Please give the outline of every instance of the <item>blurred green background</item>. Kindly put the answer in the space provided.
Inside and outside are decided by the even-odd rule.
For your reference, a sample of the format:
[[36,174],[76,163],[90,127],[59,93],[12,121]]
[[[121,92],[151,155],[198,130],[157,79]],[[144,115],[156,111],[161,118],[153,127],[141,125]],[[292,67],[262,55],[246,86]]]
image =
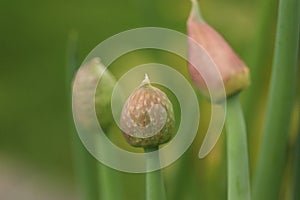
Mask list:
[[[86,55],[99,43],[109,37],[122,31],[137,27],[152,26],[166,27],[185,33],[190,6],[189,0],[120,0],[84,1],[74,0],[59,1],[55,0],[33,1],[0,0],[0,151],[0,199],[6,200],[29,199],[78,199],[73,169],[69,130],[66,85],[66,48],[68,35],[73,29],[79,34],[79,62],[83,61]],[[223,135],[211,155],[200,161],[197,156],[206,128],[208,119],[204,119],[200,126],[199,133],[191,148],[186,152],[182,158],[164,170],[168,193],[174,199],[199,199],[200,195],[204,199],[226,199],[226,167],[223,140]],[[240,56],[248,63],[253,55],[254,42],[259,24],[260,10],[263,1],[257,0],[200,0],[200,4],[204,18],[225,37]],[[164,52],[144,51],[115,62],[119,65],[126,65],[126,69],[145,62],[152,61],[164,62],[174,67],[188,77],[186,63]],[[128,199],[141,199],[143,195],[143,175],[122,174]],[[271,25],[266,37],[271,41],[264,55],[266,65],[262,66],[266,78],[260,83],[262,89],[266,89],[268,85],[268,72],[272,59],[272,47],[271,43],[274,36],[274,30]],[[183,177],[177,174],[177,169],[185,169],[184,176],[189,183],[187,189],[176,188],[176,179]],[[210,105],[199,96],[201,103],[201,114],[209,113]],[[260,98],[261,111],[257,121],[263,119],[265,93]],[[250,151],[255,155],[250,158],[254,160],[257,147],[257,141]],[[275,9],[270,16],[274,23],[276,18]],[[181,168],[183,162],[190,164]],[[40,191],[40,196],[31,194]],[[118,77],[116,70],[111,69]],[[169,191],[175,191],[172,195]]]

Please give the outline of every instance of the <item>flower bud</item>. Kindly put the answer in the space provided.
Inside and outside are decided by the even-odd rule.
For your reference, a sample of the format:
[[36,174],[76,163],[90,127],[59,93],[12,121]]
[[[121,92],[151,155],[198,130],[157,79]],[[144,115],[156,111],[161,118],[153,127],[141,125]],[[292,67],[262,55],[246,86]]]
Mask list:
[[[115,79],[113,75],[104,67],[99,58],[93,58],[91,61],[87,62],[84,66],[80,67],[77,73],[77,78],[78,78],[76,86],[78,98],[74,98],[80,101],[80,108],[76,108],[77,112],[80,113],[87,112],[86,109],[91,107],[87,105],[88,99],[85,97],[95,95],[95,108],[97,117],[102,129],[106,132],[111,125],[114,120],[110,109],[111,103],[111,96],[115,83]],[[81,123],[88,127],[90,123],[86,119],[79,117]],[[95,84],[97,86],[95,94],[90,94],[94,92]],[[97,82],[100,75],[101,77],[97,85]]]
[[152,147],[156,147],[162,144],[167,142],[171,139],[175,123],[172,103],[171,103],[166,94],[157,88],[152,86],[147,75],[142,83],[130,96],[127,100],[123,107],[120,120],[120,126],[122,130],[124,136],[128,143],[136,147],[141,147],[145,148]]
[[[239,58],[222,36],[202,19],[198,6],[197,0],[192,0],[193,6],[191,13],[187,22],[187,26],[188,36],[195,40],[208,54],[212,60],[215,64],[221,76],[225,89],[226,95],[227,97],[237,93],[249,85],[249,70],[242,60]],[[193,65],[189,63],[189,69],[192,80],[204,95],[209,96],[208,90],[205,83],[204,79]],[[200,59],[201,55],[194,49],[189,44],[188,48],[189,60],[195,60]],[[215,84],[214,92],[218,93],[223,87],[221,88],[220,84],[216,83]],[[218,80],[213,76],[211,77],[206,77],[212,82],[217,82]],[[211,65],[206,67],[212,67]]]

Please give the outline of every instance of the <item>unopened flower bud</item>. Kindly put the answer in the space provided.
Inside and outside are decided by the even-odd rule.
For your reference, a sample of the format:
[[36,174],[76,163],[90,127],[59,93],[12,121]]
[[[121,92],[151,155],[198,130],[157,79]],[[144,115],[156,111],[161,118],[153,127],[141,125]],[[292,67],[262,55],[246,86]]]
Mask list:
[[[187,26],[188,36],[195,40],[208,54],[216,66],[221,76],[225,89],[226,95],[227,97],[237,93],[249,85],[249,70],[245,64],[236,54],[230,46],[221,35],[203,20],[199,11],[198,4],[196,0],[192,0],[193,6],[191,13],[187,22]],[[204,79],[193,65],[190,62],[189,69],[192,80],[204,95],[209,96],[208,88],[206,86]],[[189,45],[188,49],[189,59],[193,61],[200,59],[201,55],[199,57],[199,50],[198,52]],[[217,94],[222,92],[217,91],[222,89],[218,83],[213,84],[218,87],[213,88]],[[217,78],[213,77],[206,77],[212,82],[217,81]],[[206,67],[212,67],[211,65]]]
[[[104,67],[99,58],[94,58],[84,65],[85,66],[80,67],[77,73],[77,79],[76,90],[79,91],[75,94],[79,95],[75,99],[80,102],[80,107],[76,108],[77,113],[85,113],[87,108],[91,108],[87,104],[88,101],[87,96],[92,96],[95,91],[94,88],[96,84],[97,86],[96,90],[95,97],[95,107],[96,113],[99,122],[103,130],[106,132],[111,125],[113,121],[114,122],[112,114],[110,110],[111,104],[111,96],[115,83],[115,79],[113,75]],[[80,123],[89,126],[89,121],[79,116]],[[97,85],[97,83],[100,75],[101,77]]]
[[156,147],[162,144],[167,142],[171,139],[175,123],[172,103],[171,103],[166,94],[159,89],[151,85],[148,76],[146,75],[145,79],[142,83],[129,97],[123,107],[120,120],[120,126],[122,130],[124,136],[128,143],[136,147],[141,147],[145,148],[152,147]]

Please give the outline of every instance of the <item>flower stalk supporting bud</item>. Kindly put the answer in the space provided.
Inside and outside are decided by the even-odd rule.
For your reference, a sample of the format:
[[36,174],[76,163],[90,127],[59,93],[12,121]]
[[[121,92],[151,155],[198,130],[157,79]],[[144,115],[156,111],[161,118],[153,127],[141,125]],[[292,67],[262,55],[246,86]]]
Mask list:
[[[208,97],[210,96],[206,83],[206,81],[213,83],[214,88],[210,88],[217,94],[221,93],[221,90],[225,89],[227,100],[227,108],[226,123],[228,171],[228,199],[233,200],[250,200],[250,193],[249,170],[248,158],[247,139],[245,124],[242,111],[238,99],[238,93],[249,85],[249,70],[242,60],[240,59],[221,35],[203,20],[199,10],[197,0],[192,0],[193,6],[190,16],[187,23],[187,27],[188,35],[198,43],[205,51],[198,51],[196,51],[190,44],[188,50],[189,58],[192,62],[202,65],[201,70],[208,71],[210,67],[216,67],[220,74],[222,81],[221,85],[215,73],[207,77],[202,77],[203,71],[198,71],[197,67],[190,64],[189,69],[192,78],[195,84],[202,93]],[[216,66],[212,66],[200,60],[204,52],[206,52]],[[218,101],[224,100],[224,96],[223,99],[218,99]]]
[[[84,110],[90,109],[90,107],[86,101],[86,96],[94,95],[94,89],[91,85],[96,85],[99,78],[101,76],[96,89],[95,98],[95,108],[97,117],[101,127],[109,139],[111,136],[111,129],[113,122],[113,117],[110,110],[111,100],[111,96],[114,86],[116,82],[114,77],[106,68],[101,62],[99,57],[98,59],[97,57],[92,59],[79,68],[77,75],[77,82],[78,80],[77,89],[82,92],[77,93],[78,97],[77,98],[80,102],[81,106],[76,108],[77,112],[81,112],[84,113]],[[101,163],[96,163],[93,158],[95,170],[98,170],[91,175],[90,176],[91,179],[99,178],[98,182],[99,182],[101,189],[99,195],[102,199],[119,200],[122,196],[120,181],[119,176],[116,171],[106,166]],[[78,117],[80,124],[89,128],[91,121],[87,119],[83,116]],[[106,150],[102,146],[97,144],[96,140],[95,147],[99,151],[105,152]]]
[[[147,169],[151,169],[154,166],[160,166],[159,145],[168,142],[172,137],[175,121],[173,107],[166,94],[157,88],[151,85],[148,75],[146,74],[144,79],[141,84],[130,96],[123,107],[120,122],[122,131],[125,138],[130,145],[144,148],[146,155],[146,163]],[[166,200],[166,195],[161,171],[160,169],[155,171],[146,173],[146,200]]]

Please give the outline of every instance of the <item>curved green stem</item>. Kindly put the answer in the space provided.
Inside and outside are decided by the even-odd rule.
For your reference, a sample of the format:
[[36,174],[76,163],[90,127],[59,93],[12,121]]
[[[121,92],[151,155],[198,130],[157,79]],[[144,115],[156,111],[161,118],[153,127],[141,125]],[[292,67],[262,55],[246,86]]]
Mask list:
[[286,150],[288,139],[289,127],[291,119],[291,113],[293,108],[297,71],[297,65],[299,30],[300,11],[298,0],[280,0],[277,27],[277,31],[273,67],[271,79],[271,87],[268,102],[266,122],[264,129],[262,143],[260,153],[258,159],[257,168],[254,175],[253,196],[255,200],[273,200],[278,199],[282,180],[284,166],[286,161]]
[[250,200],[250,191],[249,170],[247,141],[246,128],[242,111],[238,98],[238,95],[235,95],[227,100],[227,114],[226,122],[227,156],[228,168],[227,166],[228,174],[228,200]]
[[[146,200],[166,200],[166,194],[164,185],[163,180],[162,174],[160,169],[155,171],[146,173]],[[146,148],[144,149],[146,153],[154,151],[154,156],[148,156],[147,154],[146,160],[147,164],[147,168],[151,168],[151,166],[155,165],[160,162],[159,156],[158,147],[154,147],[156,148]]]

